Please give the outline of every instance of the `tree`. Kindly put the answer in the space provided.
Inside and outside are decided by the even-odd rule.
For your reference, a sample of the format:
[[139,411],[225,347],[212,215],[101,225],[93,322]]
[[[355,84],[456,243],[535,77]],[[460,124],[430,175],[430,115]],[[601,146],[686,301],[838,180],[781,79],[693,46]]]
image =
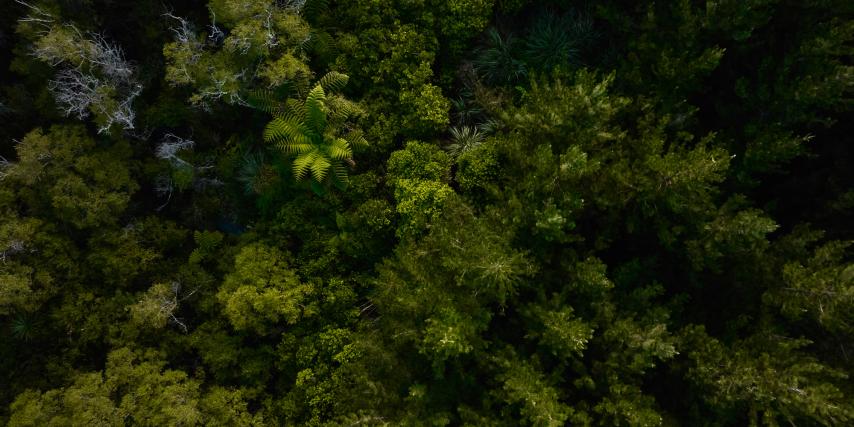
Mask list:
[[253,331],[260,334],[270,333],[273,327],[281,322],[285,324],[294,324],[304,317],[314,316],[316,308],[311,303],[310,297],[315,292],[311,284],[302,283],[295,273],[289,269],[286,254],[275,248],[260,244],[253,244],[242,249],[235,258],[235,271],[226,278],[217,295],[218,300],[223,304],[226,316],[237,330]]
[[263,418],[249,415],[240,391],[216,388],[205,394],[201,394],[199,381],[189,378],[184,372],[165,369],[165,363],[153,351],[136,351],[126,348],[113,350],[108,356],[105,372],[79,373],[68,387],[44,392],[30,391],[21,394],[13,404],[10,426],[63,425],[118,425],[130,422],[146,425],[194,425],[203,423],[214,425],[231,425],[236,422],[242,425],[259,425]]
[[347,128],[346,121],[359,112],[358,107],[353,103],[333,93],[338,91],[346,84],[348,76],[332,72],[320,79],[310,91],[304,100],[289,99],[283,103],[274,103],[267,99],[265,109],[275,116],[267,125],[264,132],[264,139],[289,154],[296,154],[293,164],[294,175],[299,180],[311,176],[313,188],[318,188],[322,184],[330,182],[340,189],[346,188],[348,178],[344,163],[354,165],[351,147],[368,145],[360,131]]
[[83,34],[73,23],[62,23],[58,17],[44,9],[22,1],[17,1],[29,9],[30,15],[20,19],[18,31],[33,41],[32,54],[40,60],[59,70],[48,86],[54,95],[56,102],[66,116],[75,116],[81,120],[93,114],[99,133],[109,132],[115,124],[125,130],[133,130],[136,116],[133,101],[141,94],[143,87],[137,79],[135,68],[125,58],[122,49],[98,33]]
[[35,209],[47,209],[56,219],[82,229],[114,224],[129,202],[130,195],[139,187],[131,176],[128,163],[131,152],[127,142],[120,142],[106,148],[98,147],[82,126],[54,126],[46,133],[38,128],[27,134],[16,148],[19,159],[8,171],[8,179],[20,184],[18,191],[21,202]]
[[163,47],[163,54],[167,61],[166,72],[166,81],[173,85],[180,86],[188,85],[196,89],[190,97],[191,103],[210,111],[219,101],[228,104],[246,105],[245,91],[261,87],[272,88],[288,83],[305,84],[313,75],[307,64],[308,48],[316,36],[300,14],[300,4],[267,0],[236,1],[232,0],[215,0],[209,2],[207,10],[211,22],[206,26],[207,30],[200,32],[192,22],[168,12],[165,16],[172,20],[174,40]]

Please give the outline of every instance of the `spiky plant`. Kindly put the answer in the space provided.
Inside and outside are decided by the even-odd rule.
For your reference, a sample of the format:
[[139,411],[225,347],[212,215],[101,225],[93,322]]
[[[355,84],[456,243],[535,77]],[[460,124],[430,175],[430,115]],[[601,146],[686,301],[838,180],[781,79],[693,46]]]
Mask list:
[[546,71],[562,65],[577,65],[580,60],[580,52],[590,41],[593,37],[594,32],[592,19],[588,15],[580,13],[571,13],[561,16],[556,16],[550,13],[545,13],[537,19],[524,40],[524,58],[529,67]]
[[502,36],[496,28],[490,28],[486,34],[486,46],[476,51],[473,65],[478,75],[489,83],[500,84],[513,84],[527,77],[527,69],[524,63],[517,58],[516,47],[516,41],[512,35]]
[[484,113],[483,108],[471,99],[472,95],[467,93],[468,97],[460,97],[450,100],[452,107],[454,119],[461,124],[471,123],[473,122]]
[[295,177],[299,180],[310,178],[316,192],[327,181],[342,189],[346,187],[348,180],[345,164],[354,165],[352,157],[352,146],[368,144],[361,131],[352,129],[346,121],[361,111],[357,105],[336,94],[347,82],[348,76],[335,72],[330,72],[320,79],[308,93],[305,99],[288,99],[284,102],[278,102],[267,98],[257,105],[275,116],[265,127],[264,139],[288,154],[295,155],[293,170]]
[[470,126],[463,126],[461,127],[454,127],[450,128],[451,139],[451,143],[446,146],[446,150],[451,156],[456,157],[476,147],[482,143],[485,138],[485,136],[478,128]]
[[29,341],[33,339],[35,335],[38,326],[36,320],[30,315],[24,314],[20,314],[12,319],[11,328],[12,336],[16,339],[24,341]]
[[244,190],[246,194],[261,194],[275,185],[278,181],[278,176],[272,166],[267,164],[263,151],[256,153],[249,153],[244,155],[236,179],[244,185]]

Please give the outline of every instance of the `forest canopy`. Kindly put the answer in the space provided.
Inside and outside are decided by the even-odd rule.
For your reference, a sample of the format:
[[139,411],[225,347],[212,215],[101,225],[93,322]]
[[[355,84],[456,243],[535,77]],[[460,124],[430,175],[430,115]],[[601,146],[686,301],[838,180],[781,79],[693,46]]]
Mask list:
[[844,0],[533,1],[529,0],[10,0],[0,3],[0,422],[10,426],[280,426],[854,426],[854,2]]

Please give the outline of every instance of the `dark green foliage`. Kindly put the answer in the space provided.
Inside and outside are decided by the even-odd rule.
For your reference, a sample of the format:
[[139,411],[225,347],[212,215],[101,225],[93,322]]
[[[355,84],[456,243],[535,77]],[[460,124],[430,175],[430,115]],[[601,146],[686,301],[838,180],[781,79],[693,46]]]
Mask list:
[[456,0],[212,0],[206,2],[21,0],[0,2],[0,362],[0,424],[15,426],[115,425],[308,426],[854,426],[854,170],[853,117],[854,2],[839,0],[598,1]]
[[500,84],[514,84],[527,76],[528,70],[524,62],[515,56],[518,56],[517,41],[513,35],[503,36],[496,28],[491,28],[486,33],[487,41],[486,47],[482,48],[475,52],[474,66],[479,75],[488,82]]
[[572,12],[566,15],[558,16],[546,12],[535,20],[524,41],[523,54],[526,62],[532,69],[548,71],[560,66],[577,65],[582,50],[590,44],[594,35],[592,18],[584,14]]

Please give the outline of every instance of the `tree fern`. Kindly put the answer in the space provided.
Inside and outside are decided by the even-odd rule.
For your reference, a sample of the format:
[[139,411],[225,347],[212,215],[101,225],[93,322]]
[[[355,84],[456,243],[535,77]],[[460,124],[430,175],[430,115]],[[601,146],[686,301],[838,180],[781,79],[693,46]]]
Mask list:
[[333,143],[330,148],[330,154],[333,159],[340,160],[345,160],[352,157],[352,152],[350,148],[349,144],[345,139],[337,138]]
[[347,185],[347,174],[344,164],[354,165],[352,147],[368,144],[362,133],[347,124],[347,120],[361,112],[356,104],[336,94],[348,81],[348,76],[335,72],[330,72],[318,80],[302,100],[290,98],[282,102],[273,102],[261,92],[258,98],[263,101],[253,105],[265,106],[274,105],[264,109],[275,116],[264,129],[264,139],[286,153],[295,156],[293,163],[293,172],[297,180],[312,179],[312,189],[321,188],[320,184],[330,182],[341,189]]

